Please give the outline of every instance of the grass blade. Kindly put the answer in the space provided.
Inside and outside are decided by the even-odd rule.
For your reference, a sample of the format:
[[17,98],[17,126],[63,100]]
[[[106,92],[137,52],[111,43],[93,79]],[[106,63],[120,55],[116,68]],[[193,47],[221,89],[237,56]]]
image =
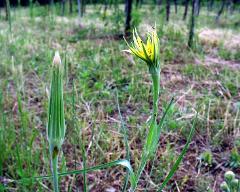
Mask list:
[[86,169],[86,152],[83,144],[83,140],[81,146],[82,150],[81,148],[82,152],[83,158],[83,191],[86,192],[87,192],[87,184]]
[[184,147],[181,153],[178,158],[174,164],[172,168],[165,179],[162,184],[158,190],[158,192],[161,192],[172,177],[176,171],[183,158],[186,153],[193,136],[195,129],[196,120],[198,115],[199,114],[197,114],[194,120],[194,122],[192,126],[191,130],[187,139],[187,142]]
[[[130,153],[128,141],[128,137],[126,128],[125,123],[122,116],[119,103],[118,95],[118,91],[116,89],[116,101],[118,110],[119,118],[120,116],[121,126],[121,130],[124,136],[124,142],[126,154],[126,158],[130,163]],[[123,192],[126,191],[127,186],[129,178],[129,172],[127,172],[127,174],[125,178],[124,185],[122,190]]]
[[166,117],[174,102],[174,98],[172,98],[168,105],[167,106],[167,107],[157,127],[157,138],[156,136],[154,143],[155,141],[155,148],[153,150],[154,153],[158,147],[158,145],[160,137],[162,128],[166,119]]
[[[82,174],[94,171],[96,171],[108,168],[115,166],[121,166],[125,167],[128,171],[130,175],[130,179],[131,185],[134,185],[135,181],[135,175],[129,161],[125,159],[120,159],[122,160],[118,160],[103,164],[92,167],[86,168],[87,169],[76,170],[60,173],[57,175],[60,176],[73,175],[78,174]],[[32,180],[32,181],[36,180],[47,179],[54,177],[51,175],[47,175],[49,176],[41,176],[28,178],[24,178],[19,180],[16,180],[13,182],[22,183],[27,180]]]
[[[156,144],[156,149],[158,149],[160,142],[159,140],[161,135],[161,131],[164,124],[166,115],[167,115],[169,110],[173,104],[174,100],[174,98],[172,98],[169,104],[168,104],[164,114],[163,115],[163,116],[160,121],[157,130],[158,128],[157,132],[158,132],[157,136],[158,134],[158,138],[156,138],[156,142],[158,142],[157,146]],[[149,178],[151,178],[153,169],[154,167],[154,162],[156,161],[157,157],[156,152],[153,158],[152,165],[150,171]],[[145,188],[145,192],[147,191],[147,187],[148,187],[150,183],[149,182]]]
[[[172,98],[165,111],[159,123],[159,125],[153,124],[151,125],[148,136],[147,137],[147,141],[144,147],[144,149],[140,164],[140,166],[139,166],[136,178],[136,182],[134,186],[135,187],[131,189],[134,191],[135,191],[139,180],[143,170],[144,170],[145,167],[147,162],[150,158],[152,154],[156,151],[158,140],[159,140],[162,127],[163,126],[167,115],[173,103],[174,99]],[[154,130],[155,129],[157,130]]]

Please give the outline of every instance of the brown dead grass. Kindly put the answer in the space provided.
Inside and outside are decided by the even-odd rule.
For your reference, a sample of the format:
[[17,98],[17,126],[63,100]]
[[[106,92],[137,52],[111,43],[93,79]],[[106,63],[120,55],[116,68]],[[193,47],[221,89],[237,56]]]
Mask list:
[[232,31],[233,30],[214,29],[204,28],[199,32],[199,36],[200,42],[204,45],[209,45],[213,47],[216,47],[222,44],[227,49],[231,51],[240,49],[240,34],[237,34]]

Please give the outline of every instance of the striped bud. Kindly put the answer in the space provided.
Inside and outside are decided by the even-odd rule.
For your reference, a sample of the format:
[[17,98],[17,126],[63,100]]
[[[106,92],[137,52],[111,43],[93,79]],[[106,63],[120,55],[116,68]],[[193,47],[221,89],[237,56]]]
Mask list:
[[50,93],[49,104],[48,121],[47,132],[47,136],[50,148],[50,152],[52,156],[53,157],[58,154],[59,151],[64,140],[65,132],[65,125],[64,112],[63,91],[63,67],[61,61],[60,56],[58,52],[56,52],[53,60],[52,75],[51,88]]

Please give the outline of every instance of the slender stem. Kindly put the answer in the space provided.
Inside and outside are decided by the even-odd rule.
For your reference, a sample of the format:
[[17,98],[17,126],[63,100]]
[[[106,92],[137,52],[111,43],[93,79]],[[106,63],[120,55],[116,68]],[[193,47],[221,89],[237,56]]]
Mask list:
[[146,165],[150,158],[153,151],[151,150],[156,148],[155,145],[157,145],[157,142],[155,138],[158,133],[157,128],[157,122],[158,110],[158,106],[160,87],[160,69],[155,67],[153,67],[149,69],[149,71],[152,77],[153,95],[153,112],[148,135],[147,138],[146,143],[144,147],[142,155],[140,164],[137,172],[136,179],[136,184],[132,190],[133,191],[135,191],[137,186],[137,184]]
[[[124,137],[124,142],[126,154],[126,158],[129,162],[130,160],[130,154],[128,141],[128,137],[126,128],[125,123],[123,120],[120,108],[118,96],[118,92],[116,89],[116,99],[117,107],[121,123],[121,132],[123,133]],[[122,190],[122,192],[125,192],[127,189],[127,187],[129,179],[129,172],[128,170],[124,180],[124,184]]]
[[86,192],[87,192],[87,182],[86,167],[86,153],[83,142],[83,138],[82,141],[82,145],[81,143],[82,148],[83,162],[83,171],[84,169],[83,174],[83,185],[84,183],[83,187],[83,191]]
[[59,192],[58,181],[58,154],[56,155],[55,156],[53,152],[52,159],[52,166],[53,180],[54,188],[54,192]]
[[137,186],[138,182],[145,167],[148,160],[147,154],[145,153],[144,152],[141,160],[140,165],[137,172],[136,178],[136,182],[137,182],[134,189],[135,190]]
[[151,74],[153,83],[153,112],[152,121],[156,121],[158,113],[158,103],[159,99],[160,85],[160,70],[158,69],[152,72],[151,70]]

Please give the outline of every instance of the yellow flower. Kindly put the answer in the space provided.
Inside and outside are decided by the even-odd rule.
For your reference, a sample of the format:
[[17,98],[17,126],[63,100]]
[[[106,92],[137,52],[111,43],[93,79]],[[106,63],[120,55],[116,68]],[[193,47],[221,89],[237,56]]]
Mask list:
[[156,29],[149,33],[148,34],[146,43],[144,43],[138,34],[137,30],[135,28],[133,31],[133,39],[132,46],[129,45],[125,38],[124,38],[129,48],[130,49],[125,51],[132,53],[131,54],[135,55],[146,62],[147,63],[149,67],[159,67],[159,56],[160,52],[159,47],[159,39],[157,35]]

